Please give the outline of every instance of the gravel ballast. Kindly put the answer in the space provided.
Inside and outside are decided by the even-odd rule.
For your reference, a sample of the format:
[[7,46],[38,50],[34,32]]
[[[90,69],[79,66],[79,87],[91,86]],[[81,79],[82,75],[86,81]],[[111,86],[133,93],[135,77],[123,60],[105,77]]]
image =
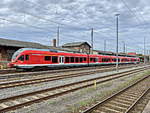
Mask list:
[[[19,113],[69,113],[75,111],[73,112],[78,112],[79,108],[82,106],[84,106],[93,101],[98,97],[98,99],[103,99],[104,97],[109,95],[109,93],[114,93],[115,91],[116,90],[122,88],[120,87],[125,85],[130,81],[131,83],[131,80],[134,81],[134,79],[138,78],[143,76],[143,74],[138,74],[134,75],[134,73],[132,76],[128,75],[130,76],[123,77],[116,80],[110,81],[109,82],[97,85],[97,86],[96,90],[94,87],[87,88],[71,93],[68,94],[57,98],[47,100],[40,103],[34,104],[30,106],[28,106],[24,108],[19,109],[14,112]],[[96,73],[95,75],[97,75]]]
[[[75,82],[89,79],[101,76],[106,76],[110,74],[117,73],[116,71],[110,71],[112,72],[107,72],[94,74],[83,76],[70,78],[64,79],[53,81],[45,82],[36,84],[21,86],[22,87],[17,87],[2,89],[0,91],[1,92],[0,95],[0,99],[3,98],[9,97],[12,96],[26,93],[40,90],[53,87],[62,85]],[[133,68],[127,69],[123,69],[118,72],[128,71],[129,70],[136,69],[135,67]]]

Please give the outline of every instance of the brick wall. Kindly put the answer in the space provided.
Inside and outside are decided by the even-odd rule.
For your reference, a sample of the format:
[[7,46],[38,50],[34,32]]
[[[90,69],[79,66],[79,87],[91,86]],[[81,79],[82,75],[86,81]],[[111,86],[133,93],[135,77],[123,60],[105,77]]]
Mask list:
[[5,69],[7,67],[7,63],[10,62],[12,56],[14,52],[18,50],[19,48],[12,47],[0,46],[0,67],[1,69],[1,64]]

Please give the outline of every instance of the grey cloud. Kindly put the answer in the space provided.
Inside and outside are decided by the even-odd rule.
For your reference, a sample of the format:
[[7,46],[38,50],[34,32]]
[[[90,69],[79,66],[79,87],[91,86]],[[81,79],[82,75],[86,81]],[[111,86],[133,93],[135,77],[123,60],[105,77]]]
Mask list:
[[[138,44],[141,42],[142,33],[144,32],[146,36],[149,36],[145,32],[149,32],[149,25],[150,27],[149,21],[150,13],[149,15],[150,4],[148,0],[124,0],[127,4],[134,12],[137,11],[137,15],[140,17],[141,13],[146,21],[146,22],[141,19],[141,23],[137,22],[135,15],[131,13],[127,7],[123,4],[122,0],[93,0],[95,1],[87,0],[31,0],[33,1],[27,0],[1,0],[0,5],[0,17],[8,18],[17,21],[26,23],[30,25],[38,26],[47,30],[43,31],[35,30],[34,28],[26,27],[22,25],[18,25],[14,23],[9,22],[4,24],[4,29],[6,34],[5,33],[6,38],[7,31],[10,37],[10,35],[16,32],[16,35],[13,37],[21,37],[17,32],[22,32],[22,36],[21,40],[25,39],[22,37],[30,37],[32,42],[35,37],[43,37],[43,39],[47,39],[44,37],[50,37],[51,40],[55,35],[58,24],[56,23],[61,23],[65,25],[59,25],[61,29],[61,33],[60,36],[66,40],[61,40],[62,44],[68,41],[81,41],[86,40],[90,42],[90,29],[93,27],[95,31],[99,31],[95,36],[95,48],[100,49],[104,47],[99,45],[103,39],[110,39],[115,40],[115,29],[116,19],[114,15],[116,13],[120,13],[119,21],[120,41],[125,40],[130,46]],[[33,16],[38,16],[42,18],[48,19],[51,21],[46,21]],[[110,40],[109,45],[110,50],[114,44],[113,45]],[[44,43],[44,41],[39,39],[38,42]],[[13,30],[15,26],[19,28],[14,30]],[[134,41],[138,38],[139,42]],[[75,36],[77,38],[71,38]],[[26,12],[25,14],[22,12]],[[4,35],[4,30],[3,33]]]

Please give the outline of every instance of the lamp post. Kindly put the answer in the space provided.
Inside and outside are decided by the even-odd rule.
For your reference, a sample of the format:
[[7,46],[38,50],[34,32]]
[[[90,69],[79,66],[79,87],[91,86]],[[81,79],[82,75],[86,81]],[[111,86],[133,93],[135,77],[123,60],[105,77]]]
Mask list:
[[145,40],[146,40],[144,36],[144,64],[146,64],[146,47]]
[[58,25],[57,30],[57,47],[59,47],[59,37],[60,29]]
[[119,62],[118,55],[118,19],[120,14],[115,14],[116,18],[116,71],[118,71],[118,66]]
[[91,49],[92,47],[91,54],[93,54],[93,27],[91,30],[91,47],[92,45]]
[[106,38],[104,41],[104,51],[106,51]]
[[126,53],[125,48],[125,42],[123,40],[122,44],[123,42],[123,53]]

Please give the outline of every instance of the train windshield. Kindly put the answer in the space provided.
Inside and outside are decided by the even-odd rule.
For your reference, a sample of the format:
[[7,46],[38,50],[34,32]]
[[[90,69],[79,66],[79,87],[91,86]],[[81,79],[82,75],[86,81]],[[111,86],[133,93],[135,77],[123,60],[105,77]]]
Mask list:
[[23,48],[18,50],[13,54],[12,59],[12,61],[15,60],[18,55],[25,50],[27,49]]

